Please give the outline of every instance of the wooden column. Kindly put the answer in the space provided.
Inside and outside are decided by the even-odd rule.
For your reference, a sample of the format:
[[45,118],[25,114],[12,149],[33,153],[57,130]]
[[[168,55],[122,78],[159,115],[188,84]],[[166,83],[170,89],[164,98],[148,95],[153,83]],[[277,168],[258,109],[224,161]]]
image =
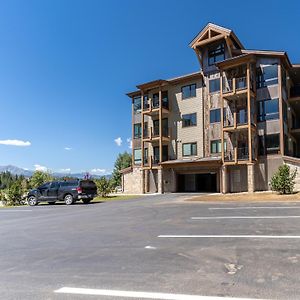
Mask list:
[[[132,127],[132,144],[134,140],[134,97],[132,97],[132,125],[131,123]],[[132,145],[132,166],[134,166],[134,145]]]
[[[144,105],[144,101],[143,96],[144,98],[144,93],[145,92],[141,91],[141,104],[142,108],[141,119],[141,149],[142,162],[141,166],[144,167],[144,116],[143,111]],[[143,180],[144,178],[144,173],[143,175]]]
[[223,89],[223,71],[221,71],[220,74],[220,88],[221,106],[221,153],[222,163],[224,163],[225,154],[224,153],[224,133],[223,129],[224,125],[224,106]]
[[251,101],[250,82],[250,63],[247,63],[247,101],[248,119],[248,146],[249,158],[249,162],[252,162],[252,138],[251,119]]
[[283,111],[283,107],[282,88],[282,79],[281,68],[281,64],[278,64],[278,84],[279,102],[279,115],[280,133],[280,151],[281,155],[284,155],[284,124]]
[[162,96],[161,85],[159,88],[159,161],[161,164],[162,160]]

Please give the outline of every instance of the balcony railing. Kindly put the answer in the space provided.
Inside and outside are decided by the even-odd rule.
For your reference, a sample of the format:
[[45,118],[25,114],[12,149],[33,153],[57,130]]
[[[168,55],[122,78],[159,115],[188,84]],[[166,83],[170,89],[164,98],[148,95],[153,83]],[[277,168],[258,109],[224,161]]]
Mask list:
[[[160,136],[159,126],[154,126],[152,129],[152,127],[144,129],[144,133],[143,138],[145,139],[149,139],[161,137]],[[171,129],[167,127],[163,127],[162,130],[162,137],[170,137],[170,131]]]
[[[159,99],[155,98],[153,99],[144,100],[143,106],[143,110],[146,111],[147,111],[160,108],[159,101]],[[167,98],[163,98],[165,99],[162,99],[162,108],[169,110],[169,102]]]
[[232,113],[230,116],[224,115],[224,120],[223,127],[234,127],[247,124],[248,122],[248,114],[247,110],[240,110],[240,111],[235,114],[236,113]]
[[239,90],[246,89],[247,87],[247,77],[236,77],[238,78],[233,78],[229,79],[223,78],[223,93],[230,93],[236,91],[234,90]]
[[249,158],[249,152],[248,147],[240,147],[242,148],[237,148],[237,159],[240,160],[248,160]]
[[249,158],[249,154],[248,147],[239,147],[241,148],[236,148],[228,150],[225,154],[224,160],[227,162],[234,162],[236,157],[237,160],[248,160]]

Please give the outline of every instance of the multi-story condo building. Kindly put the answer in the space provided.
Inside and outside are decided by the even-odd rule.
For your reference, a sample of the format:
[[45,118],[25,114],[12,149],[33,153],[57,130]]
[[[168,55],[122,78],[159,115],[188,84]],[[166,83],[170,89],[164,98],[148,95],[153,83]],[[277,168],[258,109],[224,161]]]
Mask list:
[[125,192],[139,193],[156,192],[232,192],[268,190],[270,178],[281,164],[288,163],[297,167],[300,166],[300,105],[300,65],[292,65],[285,51],[246,50],[232,30],[209,23],[192,41],[190,45],[199,60],[200,68],[198,72],[175,78],[164,80],[156,80],[138,85],[136,91],[127,94],[132,100],[132,167],[122,171],[123,187]]

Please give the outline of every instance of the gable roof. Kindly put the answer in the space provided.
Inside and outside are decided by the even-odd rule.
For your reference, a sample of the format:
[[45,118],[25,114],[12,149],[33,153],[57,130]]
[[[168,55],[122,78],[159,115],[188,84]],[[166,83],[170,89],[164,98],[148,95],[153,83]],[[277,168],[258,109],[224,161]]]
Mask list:
[[196,48],[197,46],[201,46],[208,43],[224,38],[231,38],[236,48],[243,49],[244,49],[244,47],[233,31],[229,29],[212,23],[208,23],[196,36],[190,43],[189,46],[192,48]]

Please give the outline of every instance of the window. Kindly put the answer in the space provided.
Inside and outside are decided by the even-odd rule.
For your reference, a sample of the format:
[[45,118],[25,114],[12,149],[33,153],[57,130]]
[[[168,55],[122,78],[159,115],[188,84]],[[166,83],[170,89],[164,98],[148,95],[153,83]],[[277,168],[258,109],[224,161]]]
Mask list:
[[263,121],[277,119],[279,118],[279,100],[277,99],[269,99],[267,100],[259,101],[258,104],[258,121]]
[[149,158],[148,154],[149,156],[148,152],[148,148],[144,148],[144,163],[147,164],[148,164],[148,156]]
[[194,113],[190,114],[182,115],[182,127],[186,127],[195,126],[197,125],[196,114],[197,113]]
[[141,96],[138,96],[133,98],[133,102],[134,112],[136,113],[141,112]]
[[[222,146],[221,145],[221,140],[214,140],[212,141],[211,142],[211,154],[221,153]],[[224,142],[224,152],[226,152],[227,146],[225,139]]]
[[221,120],[221,110],[219,109],[214,109],[210,110],[210,123],[214,123],[222,121]]
[[167,109],[169,108],[168,95],[168,91],[163,91],[162,94],[162,107]]
[[134,164],[136,165],[141,164],[142,156],[141,158],[142,153],[141,149],[134,149]]
[[183,144],[183,156],[193,156],[197,155],[197,143],[185,143],[187,144]]
[[208,52],[208,62],[209,66],[213,65],[217,62],[224,60],[225,60],[225,50],[224,45],[223,43],[209,49]]
[[266,87],[271,85],[278,84],[278,65],[276,64],[272,65],[257,68],[257,88],[259,88]]
[[278,134],[269,134],[271,135],[259,136],[259,155],[273,154],[277,154],[280,148],[280,135]]
[[159,93],[154,93],[156,94],[153,94],[152,104],[153,108],[159,108]]
[[213,93],[221,91],[220,90],[220,78],[215,78],[217,79],[213,79],[209,80],[209,93]]
[[265,138],[266,153],[269,154],[278,153],[279,149],[280,139],[280,135],[278,134],[269,134],[271,135],[266,135]]
[[181,89],[182,95],[182,99],[184,99],[192,97],[196,97],[196,84],[190,84],[192,85],[183,86]]
[[141,138],[141,133],[142,135],[141,128],[141,123],[136,123],[138,124],[134,124],[134,137],[135,139],[140,138]]

